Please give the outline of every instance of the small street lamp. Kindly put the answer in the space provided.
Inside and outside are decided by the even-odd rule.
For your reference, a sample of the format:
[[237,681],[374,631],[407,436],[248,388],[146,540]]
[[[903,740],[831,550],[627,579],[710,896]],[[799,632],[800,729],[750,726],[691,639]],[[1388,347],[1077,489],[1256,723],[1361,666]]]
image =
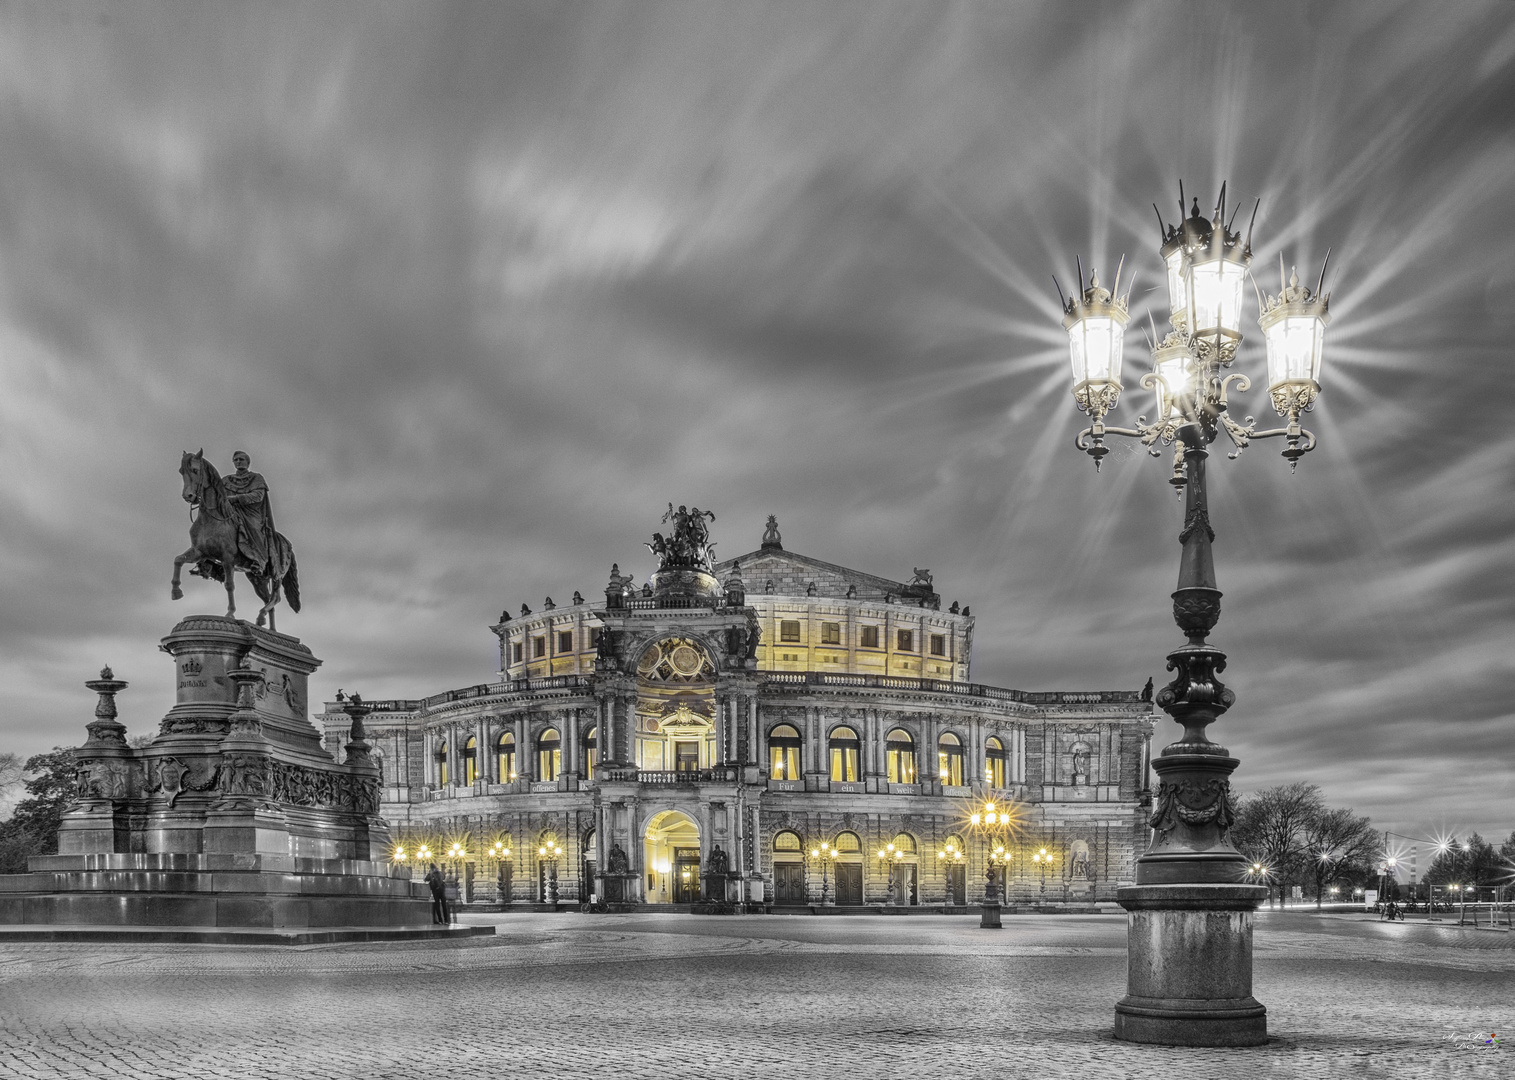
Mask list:
[[829,904],[829,866],[834,863],[840,853],[837,848],[824,841],[819,847],[810,849],[811,858],[820,866],[823,882],[821,904],[824,906]]
[[[1292,470],[1317,441],[1299,422],[1320,393],[1324,332],[1330,318],[1324,268],[1314,290],[1281,273],[1277,296],[1257,295],[1271,403],[1287,425],[1259,432],[1250,416],[1240,423],[1230,416],[1228,394],[1251,388],[1246,374],[1227,372],[1238,356],[1245,282],[1252,257],[1250,224],[1245,240],[1227,216],[1224,184],[1212,218],[1202,215],[1197,201],[1179,224],[1170,227],[1159,215],[1171,330],[1160,336],[1152,325],[1152,368],[1139,383],[1155,394],[1153,419],[1139,416],[1133,429],[1105,425],[1122,392],[1123,334],[1130,317],[1131,285],[1121,296],[1121,267],[1110,289],[1078,265],[1078,288],[1070,298],[1059,293],[1069,344],[1075,402],[1093,421],[1074,441],[1100,467],[1110,434],[1136,438],[1156,457],[1161,444],[1174,446],[1170,484],[1186,501],[1173,617],[1188,641],[1167,657],[1176,679],[1156,694],[1155,703],[1183,726],[1183,735],[1151,761],[1160,781],[1150,818],[1152,842],[1137,863],[1136,883],[1116,894],[1128,911],[1128,993],[1116,1007],[1115,1035],[1131,1041],[1189,1045],[1255,1045],[1267,1042],[1265,1008],[1251,997],[1251,915],[1262,898],[1255,887],[1242,884],[1247,863],[1227,837],[1236,816],[1228,781],[1240,762],[1208,737],[1205,730],[1235,703],[1235,694],[1220,681],[1227,657],[1206,640],[1221,616],[1205,473],[1209,447],[1223,431],[1240,454],[1253,440],[1280,437]],[[1204,946],[1177,952],[1169,944],[1191,924],[1194,911],[1243,913],[1236,919],[1209,918]],[[1194,958],[1227,955],[1224,978],[1214,978],[1213,961]]]
[[555,906],[558,902],[558,861],[563,853],[562,847],[554,840],[547,840],[539,848],[539,858],[545,862],[548,868],[548,901]]
[[489,850],[490,857],[494,859],[496,864],[497,894],[497,901],[501,903],[508,903],[510,899],[507,894],[506,875],[508,862],[511,856],[511,850],[501,840],[496,840]]
[[892,905],[898,902],[896,894],[897,890],[895,866],[903,860],[904,852],[896,847],[894,843],[890,843],[878,850],[877,855],[888,876],[887,893],[889,903]]
[[1041,903],[1045,904],[1045,881],[1047,868],[1053,862],[1053,856],[1046,848],[1042,848],[1032,855],[1033,863],[1039,865],[1041,882],[1040,887]]
[[463,844],[455,841],[450,844],[446,855],[446,859],[451,876],[453,888],[457,893],[456,899],[465,899],[462,894],[461,879],[463,875],[462,866],[467,854]]

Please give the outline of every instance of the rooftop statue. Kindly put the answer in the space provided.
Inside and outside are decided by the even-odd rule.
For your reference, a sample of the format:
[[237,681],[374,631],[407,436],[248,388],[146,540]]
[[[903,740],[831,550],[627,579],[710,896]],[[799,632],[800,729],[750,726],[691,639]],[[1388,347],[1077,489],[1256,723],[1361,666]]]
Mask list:
[[235,617],[234,573],[245,573],[263,604],[256,618],[257,625],[274,629],[274,607],[283,596],[293,611],[300,611],[299,587],[294,553],[288,540],[275,530],[267,484],[259,473],[250,471],[250,458],[243,450],[233,453],[234,473],[223,478],[203,455],[203,448],[193,454],[183,452],[179,471],[183,479],[182,497],[194,510],[190,527],[191,547],[175,559],[171,587],[172,599],[181,599],[180,574],[184,562],[194,563],[191,574],[224,582],[228,601],[227,618]]
[[676,511],[670,502],[668,511],[662,519],[663,523],[674,522],[673,534],[666,538],[660,533],[654,533],[654,540],[646,545],[660,560],[660,569],[688,568],[712,572],[714,563],[714,544],[710,542],[707,519],[713,523],[715,516],[713,512],[680,506]]

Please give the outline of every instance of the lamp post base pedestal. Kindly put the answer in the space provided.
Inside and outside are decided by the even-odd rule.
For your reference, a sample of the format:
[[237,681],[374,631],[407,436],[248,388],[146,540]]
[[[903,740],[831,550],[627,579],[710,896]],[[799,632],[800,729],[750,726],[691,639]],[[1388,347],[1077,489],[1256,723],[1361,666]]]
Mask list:
[[1002,928],[1001,915],[1001,905],[996,901],[985,901],[981,907],[980,928]]
[[1128,933],[1128,993],[1115,1007],[1114,1036],[1132,1042],[1193,1046],[1246,1046],[1267,1043],[1266,1009],[1252,997],[1252,941],[1253,911],[1266,895],[1265,887],[1227,884],[1137,885],[1117,890],[1117,900],[1130,914]]

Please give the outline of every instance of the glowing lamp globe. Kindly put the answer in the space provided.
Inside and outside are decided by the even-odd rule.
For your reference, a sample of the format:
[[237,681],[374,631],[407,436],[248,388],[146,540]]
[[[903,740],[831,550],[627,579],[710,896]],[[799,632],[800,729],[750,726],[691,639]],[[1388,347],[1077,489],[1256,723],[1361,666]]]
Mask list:
[[1297,274],[1291,274],[1288,284],[1281,283],[1279,296],[1262,298],[1259,321],[1266,343],[1269,389],[1275,409],[1282,415],[1295,415],[1310,407],[1320,390],[1324,331],[1329,321],[1329,298],[1300,285]]
[[1121,298],[1100,286],[1096,272],[1091,272],[1089,283],[1078,296],[1066,300],[1064,325],[1069,335],[1073,380],[1073,394],[1081,410],[1100,416],[1114,407],[1120,395],[1124,330],[1129,320],[1127,298]]
[[1171,344],[1160,345],[1153,350],[1153,373],[1157,378],[1150,380],[1156,399],[1155,424],[1182,419],[1183,413],[1180,403],[1185,396],[1193,394],[1194,372],[1191,353],[1185,341],[1170,337]]

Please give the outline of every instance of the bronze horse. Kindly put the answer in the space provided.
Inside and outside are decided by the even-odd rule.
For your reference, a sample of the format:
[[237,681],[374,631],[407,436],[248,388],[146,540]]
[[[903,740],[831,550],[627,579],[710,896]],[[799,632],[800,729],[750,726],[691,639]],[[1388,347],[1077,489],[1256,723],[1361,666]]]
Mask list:
[[183,479],[182,497],[197,510],[190,525],[190,548],[175,559],[171,595],[174,600],[181,599],[180,572],[184,562],[194,563],[190,573],[224,582],[228,601],[227,617],[234,617],[234,571],[245,573],[263,604],[257,616],[257,625],[262,626],[266,616],[270,630],[275,629],[273,609],[283,594],[293,612],[300,611],[299,586],[295,559],[291,544],[283,535],[275,531],[269,549],[272,564],[259,567],[250,564],[239,554],[238,529],[219,472],[203,456],[203,449],[193,454],[184,451],[179,471]]

